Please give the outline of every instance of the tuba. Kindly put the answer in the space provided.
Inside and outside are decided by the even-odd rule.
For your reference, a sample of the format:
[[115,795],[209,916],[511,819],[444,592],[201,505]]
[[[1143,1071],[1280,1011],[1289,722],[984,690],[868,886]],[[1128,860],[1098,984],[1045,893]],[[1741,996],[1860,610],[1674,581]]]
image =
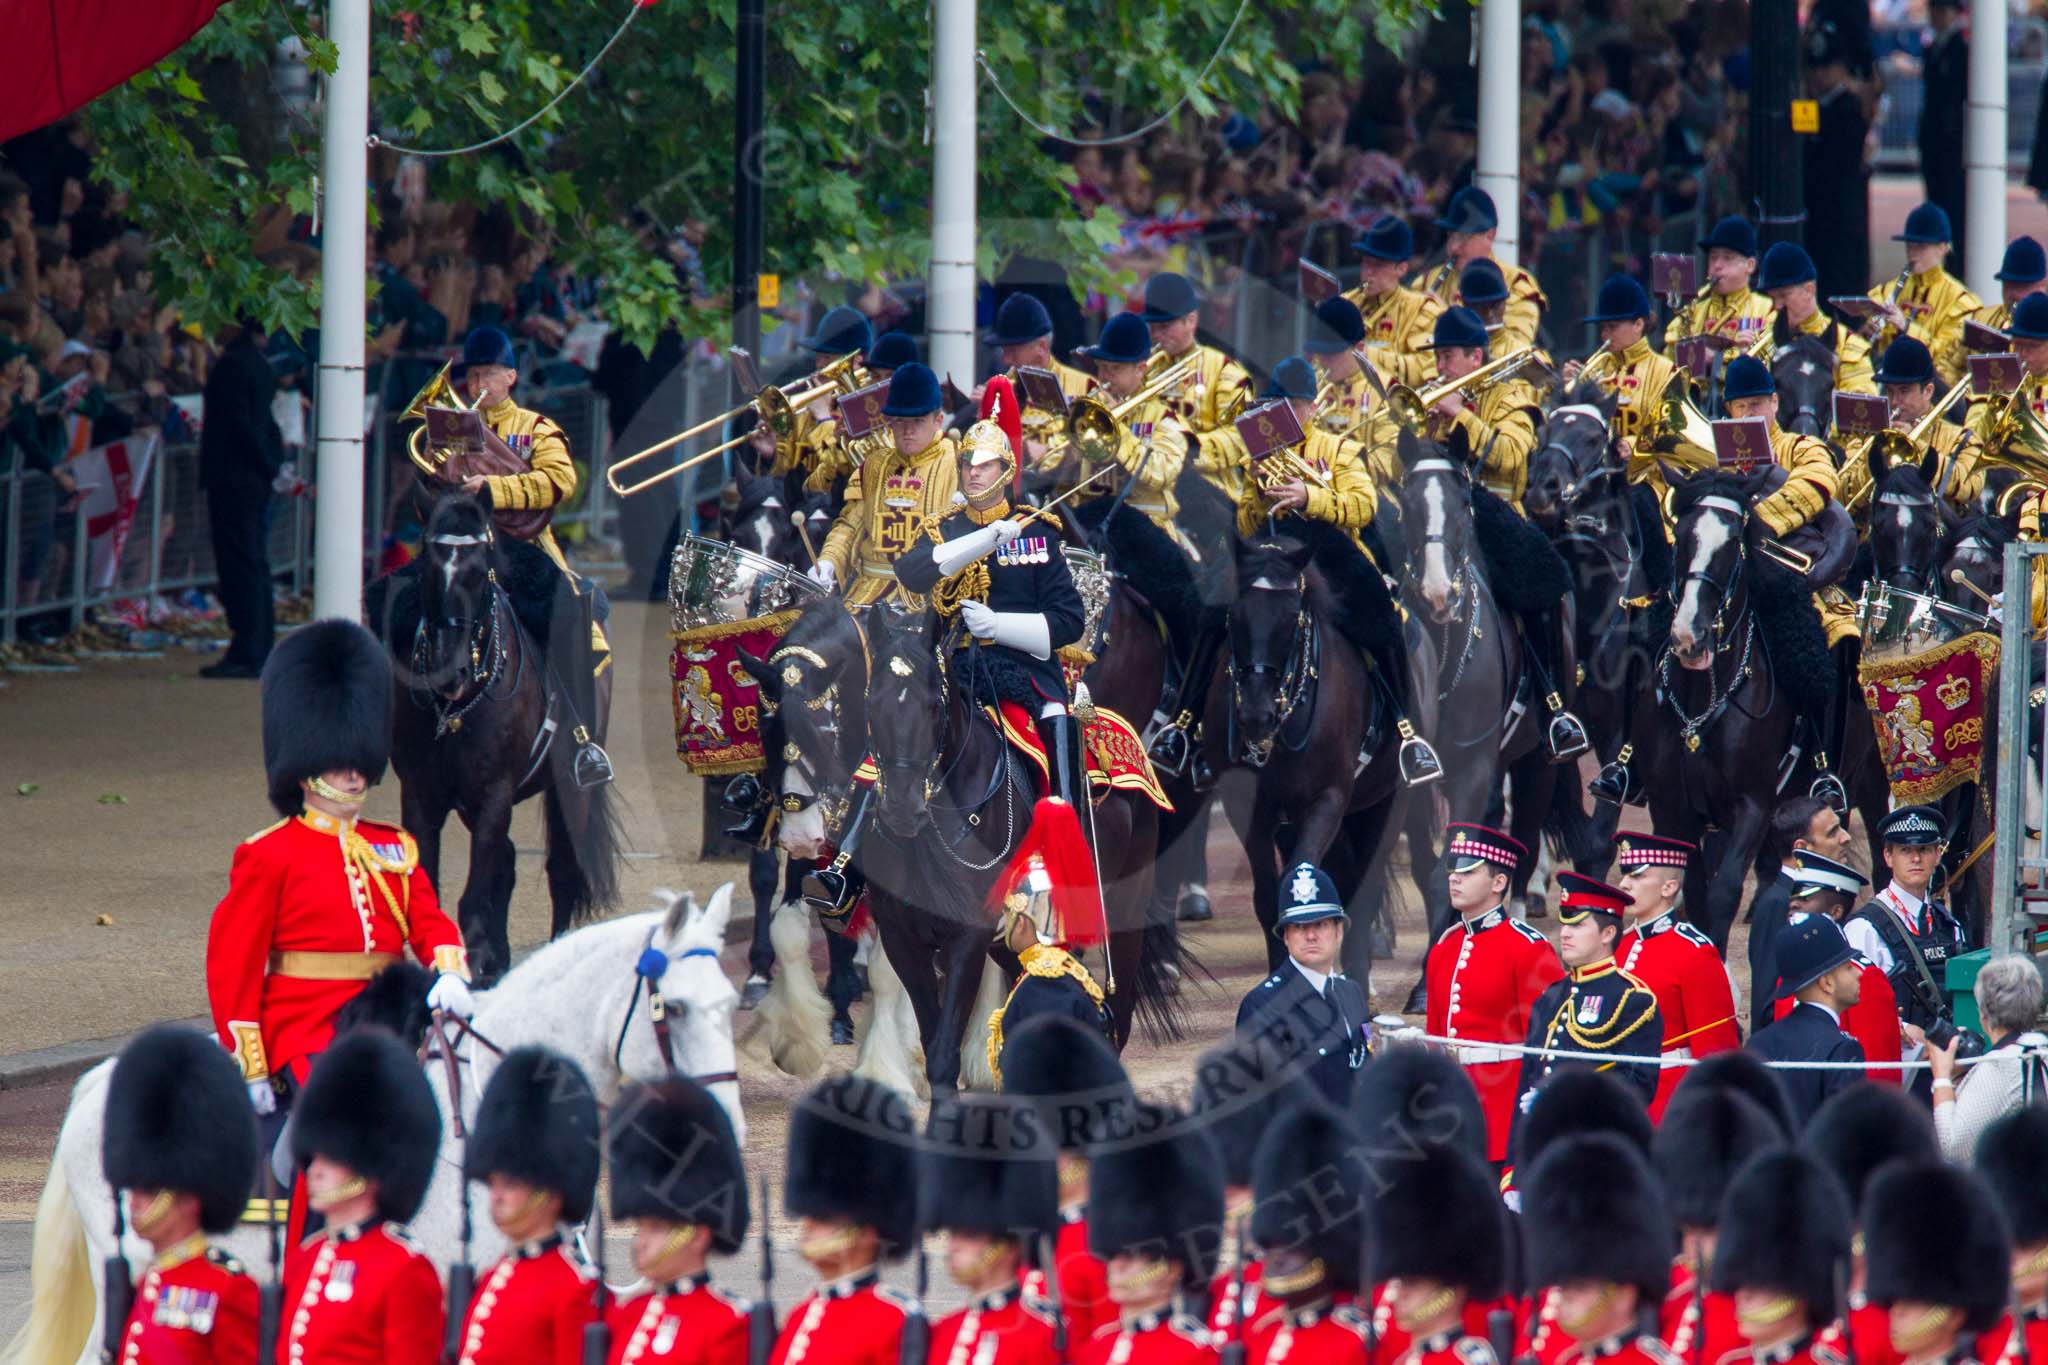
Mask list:
[[467,410],[471,407],[449,379],[452,360],[445,364],[413,397],[400,416],[400,421],[416,421],[422,424],[410,432],[407,441],[408,456],[421,472],[432,478],[440,478],[445,464],[456,448],[451,446],[433,447],[427,439],[427,410],[431,407]]
[[1647,431],[1645,445],[1656,454],[1676,457],[1676,462],[1690,468],[1712,468],[1717,464],[1716,445],[1712,423],[1691,399],[1690,377],[1682,367],[1674,372],[1664,391],[1664,397],[1655,425]]
[[[448,379],[452,361],[444,365],[415,395],[400,417],[421,422],[407,437],[408,456],[429,482],[456,487],[472,476],[502,476],[528,473],[530,466],[483,423],[480,413],[475,422],[481,439],[473,439],[467,432],[463,440],[435,444],[430,434],[429,409],[467,413],[475,411]],[[550,523],[556,508],[512,510],[492,508],[492,522],[507,536],[522,541],[536,538]]]

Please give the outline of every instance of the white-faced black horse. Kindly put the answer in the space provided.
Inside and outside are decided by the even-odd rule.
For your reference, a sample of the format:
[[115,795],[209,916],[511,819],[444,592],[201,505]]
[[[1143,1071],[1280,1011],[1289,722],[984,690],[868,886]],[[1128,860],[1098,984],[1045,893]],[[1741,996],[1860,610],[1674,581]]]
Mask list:
[[511,964],[507,919],[516,872],[510,826],[514,805],[536,795],[543,796],[552,935],[558,935],[617,900],[619,837],[610,783],[581,787],[575,777],[570,703],[550,659],[582,657],[562,632],[588,629],[579,611],[555,609],[566,588],[561,571],[534,545],[505,539],[495,530],[487,502],[457,491],[440,497],[429,516],[420,560],[368,586],[365,609],[395,662],[393,765],[402,785],[402,823],[417,840],[421,864],[438,887],[442,826],[453,811],[472,834],[469,869],[456,914],[478,981],[489,984]]

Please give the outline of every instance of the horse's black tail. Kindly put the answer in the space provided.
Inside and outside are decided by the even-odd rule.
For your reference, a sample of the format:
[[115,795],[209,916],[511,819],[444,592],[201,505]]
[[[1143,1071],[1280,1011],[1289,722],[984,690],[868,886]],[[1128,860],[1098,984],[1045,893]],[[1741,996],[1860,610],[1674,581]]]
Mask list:
[[1135,971],[1136,980],[1130,983],[1118,981],[1118,990],[1131,989],[1135,994],[1134,1018],[1149,1043],[1178,1042],[1187,1038],[1187,1012],[1180,993],[1180,983],[1199,976],[1214,979],[1180,936],[1177,922],[1170,918],[1145,925]]
[[548,863],[551,897],[554,903],[553,937],[591,920],[617,903],[623,838],[621,812],[610,783],[599,784],[575,795],[585,808],[581,829],[570,826],[561,784],[571,781],[565,774],[547,787],[544,796],[549,854]]

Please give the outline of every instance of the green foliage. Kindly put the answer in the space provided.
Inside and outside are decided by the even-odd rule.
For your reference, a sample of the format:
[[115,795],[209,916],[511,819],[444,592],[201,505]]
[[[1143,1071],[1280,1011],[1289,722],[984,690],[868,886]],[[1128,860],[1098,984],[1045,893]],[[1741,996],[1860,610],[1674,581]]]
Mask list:
[[[605,316],[643,347],[668,323],[715,333],[731,282],[735,0],[664,0],[642,12],[591,80],[519,136],[484,152],[430,162],[430,192],[437,198],[513,201],[531,229],[552,234],[565,261],[603,275]],[[267,63],[295,27],[317,70],[332,71],[335,52],[294,6],[237,0],[175,55],[89,106],[87,117],[101,152],[94,170],[154,241],[158,291],[210,328],[249,308],[293,332],[315,320],[318,283],[302,286],[252,260],[248,243],[256,216],[280,203],[310,213],[319,169],[319,129],[293,125],[276,106]],[[929,253],[930,160],[925,113],[930,57],[926,9],[799,1],[773,7],[767,56],[766,133],[758,153],[766,183],[766,270],[871,280],[922,272]],[[1182,118],[1236,104],[1294,110],[1299,78],[1278,35],[1293,32],[1322,62],[1349,73],[1362,62],[1368,34],[1390,44],[1422,19],[1424,0],[1391,0],[1363,17],[1353,0],[1249,1],[1232,41],[1201,79],[1239,8],[1239,0],[983,0],[978,40],[995,79],[1036,123],[1090,137],[1089,109],[1120,109],[1125,132],[1186,101]],[[599,49],[626,13],[624,0],[499,0],[377,9],[372,36],[372,128],[395,143],[449,148],[487,138],[539,109]],[[979,81],[981,266],[990,271],[1016,252],[1041,252],[1075,267],[1077,284],[1103,283],[1102,253],[1119,229],[1107,211],[1082,219],[1070,205],[1071,172],[983,78]],[[696,224],[711,298],[685,298],[658,238]]]

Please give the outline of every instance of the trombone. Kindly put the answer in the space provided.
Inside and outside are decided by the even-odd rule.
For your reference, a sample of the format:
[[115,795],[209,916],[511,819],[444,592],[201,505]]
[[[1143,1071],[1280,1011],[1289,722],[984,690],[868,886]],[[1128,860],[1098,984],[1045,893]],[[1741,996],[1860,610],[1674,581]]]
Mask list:
[[1458,379],[1440,382],[1419,392],[1407,384],[1396,384],[1388,392],[1385,406],[1395,421],[1406,430],[1418,434],[1423,430],[1429,414],[1440,401],[1454,393],[1462,393],[1468,398],[1508,379],[1538,359],[1536,347],[1526,346],[1483,364]]
[[401,415],[400,420],[420,421],[421,425],[410,432],[407,438],[407,452],[413,463],[428,476],[438,478],[452,450],[430,446],[427,441],[427,408],[438,407],[468,410],[472,407],[448,378],[453,363],[451,359],[416,393]]
[[1038,467],[1050,468],[1064,461],[1071,452],[1078,451],[1084,460],[1110,459],[1121,442],[1126,420],[1143,404],[1180,386],[1195,373],[1196,357],[1191,354],[1150,374],[1135,394],[1111,403],[1093,393],[1073,399],[1067,412],[1063,438],[1048,447]]
[[766,386],[750,401],[649,446],[607,467],[605,479],[615,496],[629,497],[712,459],[750,439],[752,431],[730,439],[629,485],[620,484],[621,473],[702,433],[717,428],[751,410],[782,439],[794,434],[798,413],[820,399],[859,388],[865,372],[858,367],[862,353],[855,350],[815,372],[816,383],[791,393],[797,386]]
[[1846,508],[1853,511],[1860,508],[1874,490],[1875,477],[1871,465],[1871,456],[1878,452],[1892,465],[1916,461],[1932,438],[1936,425],[1953,404],[1967,392],[1972,379],[1966,374],[1907,431],[1888,429],[1869,436],[1845,462],[1843,487],[1837,499]]

